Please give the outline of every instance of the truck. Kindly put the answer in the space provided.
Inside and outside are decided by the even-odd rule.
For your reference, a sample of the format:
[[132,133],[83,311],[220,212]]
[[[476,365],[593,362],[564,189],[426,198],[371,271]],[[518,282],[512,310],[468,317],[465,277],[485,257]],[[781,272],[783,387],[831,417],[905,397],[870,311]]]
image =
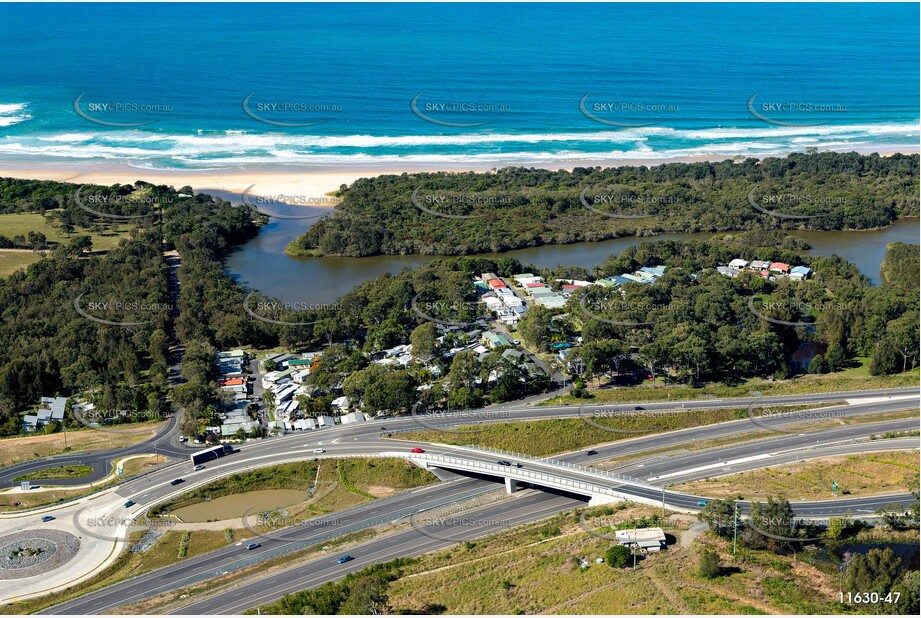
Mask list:
[[227,444],[223,444],[218,446],[194,453],[190,455],[193,466],[201,464],[208,461],[211,461],[232,453],[234,448]]

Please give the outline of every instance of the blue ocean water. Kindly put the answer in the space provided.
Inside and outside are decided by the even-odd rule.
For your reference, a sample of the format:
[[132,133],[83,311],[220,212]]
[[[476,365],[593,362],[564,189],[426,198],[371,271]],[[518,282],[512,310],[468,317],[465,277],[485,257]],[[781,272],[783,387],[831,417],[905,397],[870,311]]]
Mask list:
[[717,4],[342,4],[117,4],[3,5],[0,18],[0,161],[119,161],[142,167],[189,168],[292,165],[329,167],[420,162],[449,165],[489,165],[705,155],[760,155],[817,149],[881,151],[919,147],[919,8],[917,4]]

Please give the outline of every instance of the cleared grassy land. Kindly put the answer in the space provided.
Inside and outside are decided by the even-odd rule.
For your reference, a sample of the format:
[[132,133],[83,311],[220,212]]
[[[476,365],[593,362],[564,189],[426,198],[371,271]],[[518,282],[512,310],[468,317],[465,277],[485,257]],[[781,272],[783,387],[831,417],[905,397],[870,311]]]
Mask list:
[[585,448],[589,446],[661,432],[693,427],[746,418],[746,409],[715,409],[678,411],[668,415],[635,416],[623,419],[607,418],[591,418],[592,422],[619,431],[610,431],[590,424],[581,418],[557,419],[488,424],[453,428],[459,430],[471,430],[464,433],[456,433],[427,430],[393,435],[396,439],[426,441],[457,445],[462,445],[474,443],[481,446],[506,449],[536,456],[542,456]]
[[38,480],[69,479],[84,478],[92,473],[92,467],[84,465],[73,465],[71,466],[61,466],[49,468],[14,478],[15,482]]
[[[732,444],[738,444],[772,438],[776,438],[778,434],[765,430],[760,430],[679,445],[679,450],[672,448],[666,448],[646,451],[621,457],[604,460],[599,466],[603,469],[610,469],[636,459],[643,459],[656,455],[665,454],[676,456],[686,452],[700,451]],[[889,420],[894,420],[904,418],[918,418],[919,410],[905,410],[835,419],[829,419],[800,424],[793,424],[784,428],[788,431],[814,431],[841,426],[855,426]],[[900,435],[885,435],[882,437],[904,437]]]
[[67,449],[64,445],[66,435],[62,432],[51,434],[0,439],[0,467],[6,467],[20,462],[43,458],[67,452],[73,452],[120,448],[144,442],[158,433],[165,425],[165,421],[155,423],[142,423],[119,425],[119,432],[110,432],[94,430],[88,428],[77,431],[68,430],[66,434]]
[[93,231],[81,228],[77,228],[73,234],[67,234],[58,227],[52,226],[44,216],[38,213],[11,213],[0,215],[0,229],[5,237],[12,238],[18,235],[26,235],[31,231],[44,234],[49,242],[67,244],[73,237],[87,235],[91,237],[94,251],[106,251],[117,246],[120,240],[128,235],[131,225],[107,225],[104,231]]
[[741,493],[746,499],[766,500],[768,496],[783,496],[792,501],[803,499],[832,499],[831,482],[839,483],[839,495],[864,496],[891,493],[918,489],[919,464],[917,451],[895,451],[834,457],[740,473],[717,478],[675,485],[669,488],[679,491],[697,492],[718,497]]
[[[636,572],[593,563],[612,543],[589,535],[578,526],[578,516],[567,514],[473,543],[430,554],[405,568],[404,575],[390,586],[389,595],[393,613],[434,612],[448,614],[656,614],[841,613],[835,578],[812,567],[768,552],[748,552],[735,558],[728,554],[730,547],[703,535],[690,547],[671,545],[669,549],[639,562]],[[710,581],[696,574],[697,553],[701,544],[713,546],[721,555],[723,564],[739,570]],[[633,507],[606,519],[629,518],[656,514],[656,508]],[[794,587],[797,594],[776,594],[777,587]],[[582,571],[573,558],[585,558],[592,564]],[[666,530],[680,540],[680,530]]]
[[[116,479],[87,489],[69,489],[35,490],[30,493],[19,493],[12,490],[0,491],[0,512],[16,511],[31,508],[48,505],[84,495],[115,483]],[[126,460],[123,467],[123,477],[126,479],[137,474],[148,471],[154,467],[163,464],[165,460],[163,456],[145,455]]]
[[862,364],[854,368],[832,374],[799,376],[793,379],[780,381],[749,380],[737,386],[713,385],[697,388],[643,384],[638,386],[595,390],[591,391],[594,396],[590,401],[569,396],[556,397],[541,403],[545,405],[595,403],[635,402],[669,400],[690,400],[711,397],[718,398],[749,397],[759,393],[763,395],[786,395],[880,389],[917,386],[920,374],[918,368],[893,376],[870,376],[867,367],[868,359],[861,359]]
[[38,252],[26,251],[20,251],[4,249],[0,249],[0,278],[4,278],[16,271],[25,268],[41,259],[42,255]]

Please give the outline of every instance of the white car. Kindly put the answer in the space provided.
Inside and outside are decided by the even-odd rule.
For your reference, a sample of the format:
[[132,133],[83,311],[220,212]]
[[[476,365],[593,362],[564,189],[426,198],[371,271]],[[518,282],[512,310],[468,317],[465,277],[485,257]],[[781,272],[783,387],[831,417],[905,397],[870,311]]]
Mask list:
[[319,454],[327,452],[324,450],[326,449],[318,448],[316,449],[314,449],[313,452],[315,454]]

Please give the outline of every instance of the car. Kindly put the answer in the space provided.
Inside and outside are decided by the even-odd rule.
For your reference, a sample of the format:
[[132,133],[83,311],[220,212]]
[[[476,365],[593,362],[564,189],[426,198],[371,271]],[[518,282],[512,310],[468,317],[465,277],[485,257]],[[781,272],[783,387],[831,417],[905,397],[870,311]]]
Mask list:
[[513,342],[514,346],[515,344],[516,346],[521,344],[520,340],[514,339]]
[[410,453],[423,453],[425,452],[424,449],[416,447],[416,448],[411,449]]
[[517,462],[514,464],[516,468],[522,468],[523,466],[524,465],[519,462]]
[[188,437],[184,436],[179,436],[178,440],[180,443],[184,443],[188,441]]
[[249,550],[253,550],[261,547],[261,543],[250,543],[246,545],[246,549]]
[[645,408],[641,406],[637,406],[633,409],[636,411],[644,411],[645,409]]
[[386,427],[384,426],[383,426],[379,429],[382,431],[386,431]]
[[512,465],[511,462],[504,460],[500,460],[496,462],[498,463],[496,464],[506,466],[510,466]]
[[171,483],[171,485],[176,486],[174,485],[178,485],[184,482],[184,479],[180,478],[172,480]]
[[130,508],[130,507],[135,505],[136,504],[133,500],[129,500],[124,503],[124,507],[126,508]]
[[708,502],[707,500],[698,500],[697,503],[698,506],[703,507],[707,506]]
[[591,456],[596,455],[599,453],[595,450],[593,449],[589,449],[591,450],[586,451],[586,456]]
[[199,471],[205,469],[205,467],[203,464],[199,464],[195,466],[193,470],[195,471]]
[[326,449],[319,448],[313,450],[313,453],[318,454],[327,452],[324,450]]
[[46,515],[47,516],[42,517],[41,522],[46,523],[52,521],[56,519],[54,516]]
[[350,561],[355,560],[353,559],[355,558],[350,555],[346,554],[337,559],[337,563],[339,564],[343,564]]

